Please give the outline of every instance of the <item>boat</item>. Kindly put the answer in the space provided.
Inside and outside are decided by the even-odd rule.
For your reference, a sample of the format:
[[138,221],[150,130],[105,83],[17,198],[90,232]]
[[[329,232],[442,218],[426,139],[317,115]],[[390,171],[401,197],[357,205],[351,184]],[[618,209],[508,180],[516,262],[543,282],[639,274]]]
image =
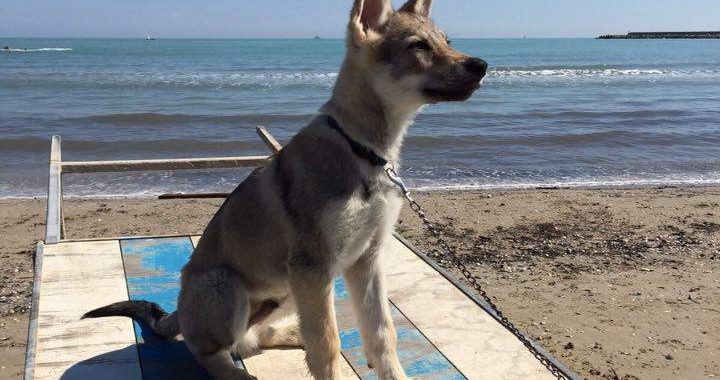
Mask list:
[[[126,236],[76,240],[66,238],[61,174],[79,173],[252,167],[263,164],[283,147],[265,128],[258,126],[257,133],[270,151],[270,155],[254,156],[108,161],[62,161],[60,136],[54,136],[51,141],[45,237],[36,245],[35,274],[24,380],[56,380],[125,379],[130,380],[209,379],[208,375],[195,361],[182,340],[160,340],[147,327],[125,318],[108,318],[101,323],[80,318],[86,311],[118,301],[144,299],[158,303],[167,310],[173,310],[180,287],[178,273],[202,237],[190,234],[163,236]],[[548,380],[560,378],[575,380],[580,378],[525,334],[512,332],[501,324],[504,317],[430,258],[397,234],[385,246],[385,269],[392,314],[398,335],[397,347],[402,364],[408,376],[420,379],[451,379]],[[334,281],[335,304],[342,352],[340,379],[369,379],[375,376],[365,359],[357,326],[343,280],[339,278]],[[256,355],[236,358],[236,364],[261,379],[309,379],[302,349],[264,350]],[[525,344],[535,348],[537,356],[529,351]]]
[[145,39],[146,41],[150,41],[155,40],[157,39],[153,38],[148,34]]

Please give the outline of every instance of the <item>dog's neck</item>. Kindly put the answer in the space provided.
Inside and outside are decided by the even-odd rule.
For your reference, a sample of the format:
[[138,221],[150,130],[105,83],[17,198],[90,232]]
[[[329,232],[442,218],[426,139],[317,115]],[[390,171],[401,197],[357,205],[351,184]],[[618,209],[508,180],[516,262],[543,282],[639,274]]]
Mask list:
[[340,71],[331,99],[321,108],[321,112],[335,118],[346,132],[354,139],[372,149],[378,154],[393,164],[397,164],[403,138],[413,118],[420,108],[420,104],[391,104],[377,93],[370,81],[368,74],[351,63],[350,59],[346,59]]

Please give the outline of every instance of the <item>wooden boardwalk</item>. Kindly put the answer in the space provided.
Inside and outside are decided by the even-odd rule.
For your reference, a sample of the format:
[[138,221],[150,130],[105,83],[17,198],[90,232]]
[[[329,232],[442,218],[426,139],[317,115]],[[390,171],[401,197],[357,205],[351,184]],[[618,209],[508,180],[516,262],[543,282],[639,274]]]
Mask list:
[[[179,170],[205,168],[254,166],[269,158],[263,156],[197,158],[161,160],[62,162],[59,136],[53,136],[51,147],[45,240],[38,244],[35,259],[35,276],[24,380],[162,380],[209,379],[208,375],[195,361],[182,340],[160,340],[145,326],[125,318],[79,319],[85,312],[111,303],[132,299],[143,299],[156,302],[169,311],[176,310],[180,270],[187,261],[198,241],[198,236],[150,237],[133,237],[99,240],[74,241],[64,240],[62,173],[146,170]],[[398,336],[398,353],[407,375],[419,379],[437,379],[542,380],[556,378],[528,350],[517,338],[500,324],[494,311],[424,255],[396,235],[383,250],[385,271],[388,281],[388,291]],[[334,285],[336,311],[343,358],[342,379],[377,379],[375,373],[367,366],[357,325],[342,279],[337,278]],[[235,362],[262,380],[309,379],[302,350],[265,350],[251,357],[237,358]],[[262,127],[257,127],[258,134],[274,155],[283,147]],[[532,341],[541,354],[570,380],[580,379]],[[187,194],[183,197],[219,196],[208,194]]]
[[[174,310],[179,289],[179,271],[191,254],[198,237],[182,236],[178,237],[136,238],[96,241],[61,242],[56,244],[39,244],[40,271],[36,288],[35,330],[30,332],[33,340],[28,356],[27,378],[76,380],[101,379],[209,379],[204,370],[196,364],[182,340],[160,340],[145,327],[124,318],[107,318],[99,320],[79,320],[84,312],[109,303],[130,299],[147,299],[158,303],[168,310]],[[389,296],[398,333],[398,351],[408,376],[424,379],[548,379],[554,378],[509,331],[505,329],[482,307],[399,239],[393,239],[384,251],[384,263],[389,283]],[[334,284],[345,379],[376,379],[374,372],[369,368],[362,352],[360,337],[342,279],[338,278]],[[237,365],[243,366],[260,379],[309,379],[301,350],[268,350],[258,355],[237,359]]]

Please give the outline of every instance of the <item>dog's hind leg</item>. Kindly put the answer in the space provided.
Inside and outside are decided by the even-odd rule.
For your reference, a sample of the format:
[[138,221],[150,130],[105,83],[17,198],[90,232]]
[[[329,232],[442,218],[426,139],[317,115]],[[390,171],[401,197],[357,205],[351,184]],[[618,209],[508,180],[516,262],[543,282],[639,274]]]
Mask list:
[[235,366],[230,353],[237,345],[245,342],[248,326],[251,316],[251,309],[248,292],[240,276],[235,272],[226,268],[219,268],[201,272],[188,272],[183,274],[184,280],[178,304],[178,313],[181,332],[188,347],[198,361],[215,380],[246,380],[255,379],[244,370]]
[[303,342],[299,322],[297,316],[289,316],[273,322],[266,326],[262,326],[258,331],[258,343],[260,348],[271,348],[282,347],[289,348],[294,347],[299,348],[303,347]]
[[378,244],[374,244],[369,251],[365,254],[352,266],[345,271],[345,277],[348,289],[357,315],[365,353],[369,364],[373,366],[379,378],[385,380],[391,379],[396,380],[407,378],[397,356],[396,346],[397,338],[396,331],[390,313],[389,305],[377,251]]
[[296,251],[288,262],[291,287],[296,302],[302,335],[306,351],[306,360],[311,374],[317,380],[333,380],[339,378],[341,361],[340,346],[333,302],[333,281],[328,264],[318,260],[321,255],[314,256],[304,251]]
[[297,308],[293,296],[288,296],[281,301],[277,309],[267,320],[253,327],[250,331],[257,333],[259,347],[263,349],[280,347],[287,348],[302,348],[303,344],[297,312]]

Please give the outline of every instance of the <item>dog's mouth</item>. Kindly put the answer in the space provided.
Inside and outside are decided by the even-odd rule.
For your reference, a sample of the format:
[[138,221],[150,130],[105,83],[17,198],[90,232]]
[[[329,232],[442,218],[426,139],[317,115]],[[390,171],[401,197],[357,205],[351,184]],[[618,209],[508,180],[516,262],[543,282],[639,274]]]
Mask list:
[[423,94],[433,102],[448,101],[464,101],[470,98],[477,89],[481,87],[482,80],[478,80],[467,84],[444,87],[428,87],[423,89]]

